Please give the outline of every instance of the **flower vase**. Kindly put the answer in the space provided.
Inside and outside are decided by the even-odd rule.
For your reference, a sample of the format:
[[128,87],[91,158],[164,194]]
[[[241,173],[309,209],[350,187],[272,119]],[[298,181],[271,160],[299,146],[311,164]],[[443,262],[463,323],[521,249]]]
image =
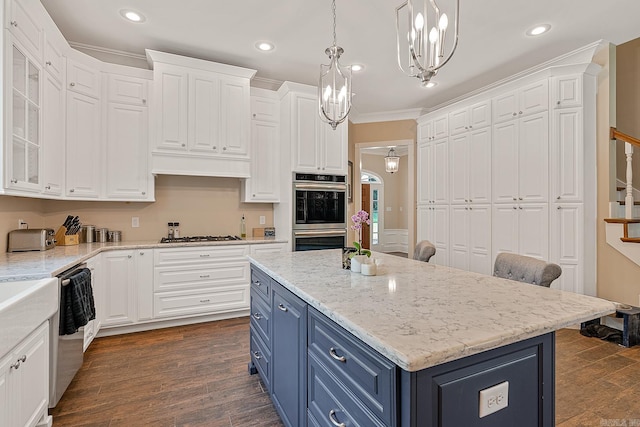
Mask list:
[[357,249],[354,247],[343,247],[342,256],[342,268],[348,270],[352,269],[351,268],[351,258],[353,254],[357,252]]
[[354,272],[360,273],[362,264],[364,264],[368,256],[364,255],[356,255],[351,258],[351,271]]

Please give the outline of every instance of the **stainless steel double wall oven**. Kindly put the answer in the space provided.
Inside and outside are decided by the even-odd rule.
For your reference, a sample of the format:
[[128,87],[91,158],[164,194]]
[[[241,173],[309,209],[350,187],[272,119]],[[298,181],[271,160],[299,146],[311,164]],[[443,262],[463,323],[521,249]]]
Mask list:
[[347,230],[347,193],[346,176],[340,175],[321,175],[302,173],[294,173],[293,186],[293,194],[295,202],[293,208],[293,229],[294,251],[341,248],[345,246]]

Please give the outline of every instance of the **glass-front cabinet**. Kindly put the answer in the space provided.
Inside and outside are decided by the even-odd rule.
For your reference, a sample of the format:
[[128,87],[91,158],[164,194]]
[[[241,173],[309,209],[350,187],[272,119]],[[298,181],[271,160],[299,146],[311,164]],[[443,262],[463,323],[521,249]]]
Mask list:
[[18,44],[14,43],[12,49],[11,85],[12,93],[9,124],[7,133],[8,151],[8,156],[6,176],[8,188],[36,191],[41,191],[40,167],[41,147],[41,67]]

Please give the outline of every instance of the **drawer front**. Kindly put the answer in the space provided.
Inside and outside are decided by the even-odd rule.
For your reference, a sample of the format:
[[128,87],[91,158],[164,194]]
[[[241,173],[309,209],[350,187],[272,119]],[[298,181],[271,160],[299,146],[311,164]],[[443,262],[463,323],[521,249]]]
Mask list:
[[246,284],[242,286],[227,286],[204,290],[176,292],[167,292],[154,294],[154,314],[156,318],[177,317],[199,314],[212,314],[249,309],[249,288]]
[[244,285],[249,283],[249,265],[247,261],[240,261],[238,262],[231,262],[219,263],[215,265],[194,266],[190,268],[186,268],[182,266],[168,267],[160,267],[154,269],[154,289],[156,292],[211,287],[222,285]]
[[252,328],[258,333],[268,349],[271,349],[270,335],[271,315],[271,310],[269,305],[259,296],[252,292],[251,295],[251,312],[250,319]]
[[154,257],[156,266],[183,265],[190,265],[196,263],[228,261],[236,261],[240,259],[244,260],[249,251],[249,245],[237,245],[232,247],[226,246],[213,247],[209,246],[186,248],[156,249]]
[[258,371],[261,377],[263,382],[267,388],[267,390],[271,390],[270,354],[269,350],[262,341],[252,326],[251,327],[250,349],[251,359]]
[[370,427],[375,426],[386,426],[365,407],[354,398],[352,394],[345,390],[313,355],[309,355],[308,378],[308,416],[313,421],[309,424],[330,427],[338,425]]
[[395,366],[390,362],[365,345],[356,341],[315,310],[309,309],[309,353],[315,355],[327,368],[334,375],[369,408],[372,412],[386,423],[392,426],[392,421],[395,417]]
[[252,266],[251,269],[251,287],[253,291],[259,294],[264,297],[266,301],[270,301],[272,287],[271,280],[266,274]]

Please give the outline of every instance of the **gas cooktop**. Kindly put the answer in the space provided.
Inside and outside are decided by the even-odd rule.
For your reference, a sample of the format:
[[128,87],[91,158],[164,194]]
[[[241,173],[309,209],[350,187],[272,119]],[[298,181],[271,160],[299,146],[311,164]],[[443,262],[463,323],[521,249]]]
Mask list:
[[243,239],[241,237],[228,235],[226,236],[188,236],[184,237],[172,238],[163,237],[159,243],[174,243],[197,242],[206,242],[229,241],[238,241]]

